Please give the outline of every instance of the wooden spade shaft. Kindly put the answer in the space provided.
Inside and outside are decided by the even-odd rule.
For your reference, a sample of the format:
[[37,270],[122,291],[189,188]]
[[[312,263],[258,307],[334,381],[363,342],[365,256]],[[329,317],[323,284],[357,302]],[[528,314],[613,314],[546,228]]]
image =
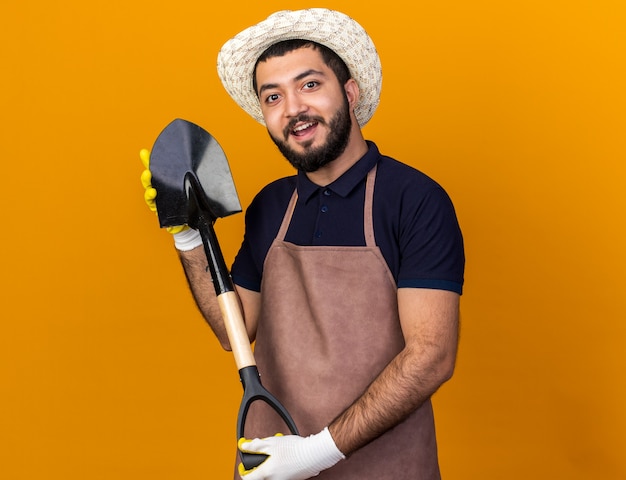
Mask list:
[[247,331],[246,329],[238,296],[235,291],[230,291],[221,294],[217,297],[222,316],[238,370],[250,366],[256,365]]

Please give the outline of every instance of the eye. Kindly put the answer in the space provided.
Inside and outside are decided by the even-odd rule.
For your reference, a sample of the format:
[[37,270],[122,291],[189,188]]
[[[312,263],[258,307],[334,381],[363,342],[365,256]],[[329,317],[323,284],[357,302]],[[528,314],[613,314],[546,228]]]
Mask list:
[[266,97],[266,103],[272,103],[278,100],[279,96],[278,94],[271,94]]
[[306,89],[310,89],[315,88],[318,84],[318,82],[316,81],[309,81],[305,83],[303,88]]

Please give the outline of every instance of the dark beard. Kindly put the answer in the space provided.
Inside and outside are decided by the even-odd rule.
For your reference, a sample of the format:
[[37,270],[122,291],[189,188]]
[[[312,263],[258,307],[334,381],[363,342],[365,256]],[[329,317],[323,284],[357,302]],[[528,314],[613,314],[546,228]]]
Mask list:
[[[329,130],[329,135],[325,144],[315,148],[310,148],[305,144],[305,153],[298,153],[288,146],[286,142],[275,137],[270,134],[270,136],[280,151],[293,167],[300,171],[307,172],[313,172],[333,161],[341,155],[345,150],[349,140],[350,132],[352,125],[347,99],[344,98],[343,105],[331,119],[328,124]],[[291,131],[298,122],[305,122],[314,121],[321,125],[326,125],[326,123],[322,118],[302,115],[297,118],[292,120],[284,133],[285,139],[287,139]]]

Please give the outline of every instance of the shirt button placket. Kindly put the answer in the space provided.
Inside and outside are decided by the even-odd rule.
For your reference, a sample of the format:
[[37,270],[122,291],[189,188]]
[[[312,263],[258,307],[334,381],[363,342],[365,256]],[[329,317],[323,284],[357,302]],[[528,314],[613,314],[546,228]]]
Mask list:
[[[330,210],[329,209],[328,205],[322,204],[320,207],[320,211],[322,214],[326,213]],[[322,228],[318,228],[315,233],[314,235],[316,239],[320,239],[322,236]],[[322,192],[323,197],[327,197],[331,196],[331,192],[330,189],[325,188]]]

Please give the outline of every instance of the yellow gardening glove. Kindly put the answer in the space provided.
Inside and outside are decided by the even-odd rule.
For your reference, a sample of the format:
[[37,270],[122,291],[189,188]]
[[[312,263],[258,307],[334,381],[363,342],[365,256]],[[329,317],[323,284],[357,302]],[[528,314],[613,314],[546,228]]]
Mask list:
[[[143,165],[145,168],[141,175],[141,182],[145,190],[144,193],[144,199],[149,209],[157,214],[156,200],[157,192],[151,185],[152,175],[149,168],[150,156],[150,151],[146,149],[142,149],[139,154]],[[167,233],[176,234],[188,229],[188,225],[183,225],[179,226],[174,226],[166,227]]]
[[[202,245],[202,239],[200,233],[186,225],[174,226],[166,227],[166,230],[173,235],[175,246],[179,251],[188,251]],[[141,182],[144,188],[144,199],[149,209],[157,214],[156,200],[157,192],[151,185],[152,175],[149,168],[150,158],[150,151],[143,148],[140,152],[140,158],[145,168],[141,175]]]

